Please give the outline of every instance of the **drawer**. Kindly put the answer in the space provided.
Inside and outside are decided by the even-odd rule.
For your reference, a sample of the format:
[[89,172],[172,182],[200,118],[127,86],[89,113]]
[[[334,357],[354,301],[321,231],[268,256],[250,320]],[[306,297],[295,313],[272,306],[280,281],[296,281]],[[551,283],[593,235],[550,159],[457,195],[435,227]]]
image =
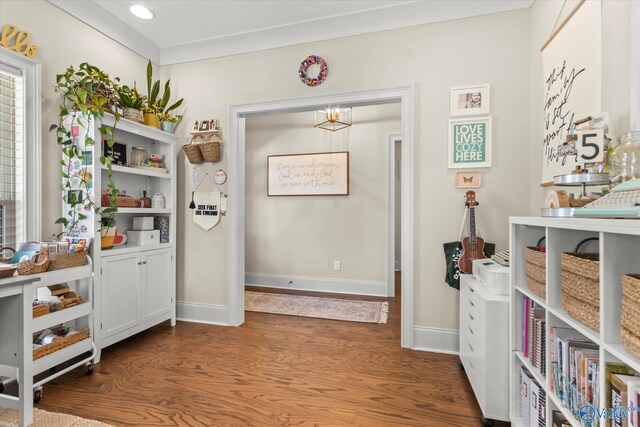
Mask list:
[[482,298],[474,288],[474,284],[475,280],[473,277],[469,277],[461,276],[461,285],[462,293],[467,297],[469,301],[471,306],[476,308],[480,314],[484,316],[485,310],[485,302]]
[[485,317],[484,312],[482,312],[476,303],[465,295],[461,295],[460,308],[461,312],[465,312],[465,319],[467,319],[471,322],[477,322],[479,321],[483,323],[485,322]]

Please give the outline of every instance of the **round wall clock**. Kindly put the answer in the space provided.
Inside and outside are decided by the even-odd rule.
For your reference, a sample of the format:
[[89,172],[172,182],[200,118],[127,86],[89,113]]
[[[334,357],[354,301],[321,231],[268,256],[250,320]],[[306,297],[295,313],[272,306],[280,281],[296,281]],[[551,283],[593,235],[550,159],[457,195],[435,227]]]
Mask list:
[[[321,57],[317,55],[311,55],[302,61],[299,70],[299,76],[302,82],[308,86],[316,86],[320,84],[325,80],[327,73],[327,65],[325,60]],[[308,71],[309,67],[314,64],[319,66],[319,71],[318,75],[314,77],[308,77]]]
[[227,179],[227,174],[221,169],[214,174],[214,179],[216,183],[216,184],[220,185],[225,183]]

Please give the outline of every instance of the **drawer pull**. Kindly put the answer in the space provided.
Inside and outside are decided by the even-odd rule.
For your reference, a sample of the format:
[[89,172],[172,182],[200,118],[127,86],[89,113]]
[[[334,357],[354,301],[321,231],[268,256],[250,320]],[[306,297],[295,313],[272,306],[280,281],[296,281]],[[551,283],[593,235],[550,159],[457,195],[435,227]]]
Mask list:
[[472,317],[471,313],[468,313],[469,316],[471,320],[475,320],[473,316]]
[[469,285],[469,289],[472,293],[475,292],[473,288],[470,286]]
[[474,352],[475,351],[469,342],[468,345],[471,351]]
[[469,302],[471,305],[471,306],[475,306],[475,305],[470,299]]
[[469,360],[468,362],[472,369],[472,370],[475,369],[471,361]]
[[473,330],[468,326],[468,328],[471,333],[471,334],[475,334]]

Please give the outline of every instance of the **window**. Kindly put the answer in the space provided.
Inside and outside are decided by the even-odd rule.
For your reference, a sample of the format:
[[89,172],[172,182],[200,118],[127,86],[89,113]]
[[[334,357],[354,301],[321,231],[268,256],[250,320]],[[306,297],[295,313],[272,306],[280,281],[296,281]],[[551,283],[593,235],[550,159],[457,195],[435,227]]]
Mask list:
[[40,134],[40,68],[38,62],[2,49],[0,53],[0,247],[17,247],[19,243],[31,240],[40,240]]

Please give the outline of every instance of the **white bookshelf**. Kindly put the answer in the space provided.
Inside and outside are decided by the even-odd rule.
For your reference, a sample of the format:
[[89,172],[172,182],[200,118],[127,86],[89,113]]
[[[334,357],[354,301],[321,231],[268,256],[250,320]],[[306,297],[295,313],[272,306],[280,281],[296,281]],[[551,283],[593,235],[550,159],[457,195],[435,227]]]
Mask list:
[[[523,426],[519,411],[520,405],[520,369],[523,365],[546,392],[546,416],[547,426],[552,426],[552,412],[558,410],[576,427],[583,426],[582,422],[573,416],[551,389],[552,369],[549,340],[546,346],[547,372],[543,373],[533,367],[522,353],[522,298],[526,295],[546,311],[546,336],[548,341],[550,327],[562,327],[574,329],[599,347],[599,408],[607,408],[605,371],[607,363],[623,363],[640,372],[640,359],[629,353],[621,343],[620,330],[620,319],[622,296],[621,276],[625,274],[640,273],[640,221],[616,219],[553,218],[533,217],[511,217],[510,222],[511,284],[509,317],[510,321],[510,417],[513,425]],[[589,237],[597,237],[599,241],[589,243],[588,252],[600,252],[600,331],[595,331],[570,316],[563,310],[561,302],[561,277],[560,254],[564,252],[573,252],[578,242]],[[535,246],[538,240],[545,235],[546,257],[546,297],[542,298],[531,292],[527,285],[524,254],[526,246]],[[605,420],[600,420],[600,426],[605,426]]]

